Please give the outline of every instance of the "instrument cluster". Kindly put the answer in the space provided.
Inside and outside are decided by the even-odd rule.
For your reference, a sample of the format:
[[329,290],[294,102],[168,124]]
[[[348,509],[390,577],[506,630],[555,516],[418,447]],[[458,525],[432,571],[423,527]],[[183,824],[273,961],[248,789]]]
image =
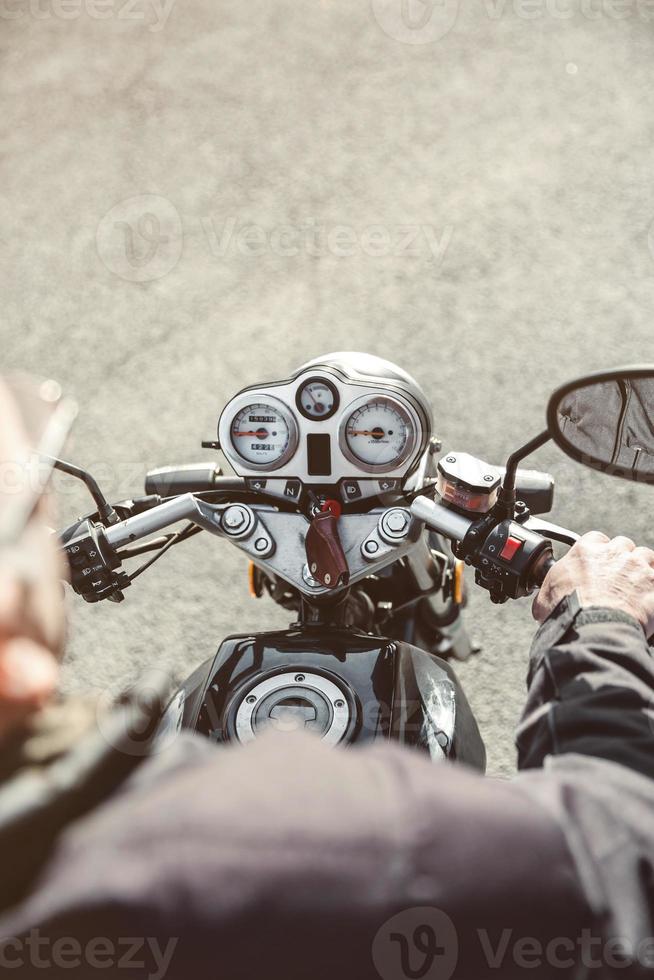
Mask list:
[[[288,381],[245,389],[229,402],[219,419],[218,434],[221,448],[236,473],[248,479],[253,488],[289,497],[299,496],[301,485],[339,485],[343,499],[348,500],[397,489],[418,460],[429,440],[431,415],[420,390],[408,375],[377,378],[360,370],[348,370],[348,361],[336,364],[327,358],[327,363],[320,365],[314,362]],[[388,363],[371,358],[377,368]]]

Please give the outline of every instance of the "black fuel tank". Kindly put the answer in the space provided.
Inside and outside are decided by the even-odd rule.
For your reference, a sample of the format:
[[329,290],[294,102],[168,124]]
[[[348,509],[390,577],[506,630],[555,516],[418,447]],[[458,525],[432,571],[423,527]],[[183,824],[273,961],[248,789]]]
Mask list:
[[485,750],[474,716],[453,670],[445,661],[403,642],[373,636],[351,629],[302,629],[229,637],[222,643],[215,657],[205,662],[190,676],[170,706],[168,724],[180,723],[218,742],[248,742],[267,730],[288,731],[300,728],[310,730],[330,744],[361,743],[377,739],[397,741],[427,751],[435,761],[446,758],[485,770]]

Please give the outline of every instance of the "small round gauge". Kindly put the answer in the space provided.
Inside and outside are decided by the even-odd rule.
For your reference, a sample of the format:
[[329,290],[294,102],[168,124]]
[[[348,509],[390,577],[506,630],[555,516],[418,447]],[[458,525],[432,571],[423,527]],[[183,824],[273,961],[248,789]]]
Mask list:
[[320,420],[330,418],[338,408],[339,400],[338,392],[331,382],[323,378],[310,378],[304,382],[297,392],[296,401],[297,407],[304,416],[312,420]]
[[272,470],[280,467],[290,459],[296,450],[298,440],[296,423],[292,415],[276,400],[270,400],[253,403],[241,408],[233,418],[230,429],[231,442],[237,454],[252,467]]
[[341,431],[341,445],[344,453],[348,458],[362,469],[372,472],[379,472],[393,470],[399,466],[409,457],[415,446],[417,433],[412,417],[404,406],[394,399],[386,396],[365,398],[350,415]]

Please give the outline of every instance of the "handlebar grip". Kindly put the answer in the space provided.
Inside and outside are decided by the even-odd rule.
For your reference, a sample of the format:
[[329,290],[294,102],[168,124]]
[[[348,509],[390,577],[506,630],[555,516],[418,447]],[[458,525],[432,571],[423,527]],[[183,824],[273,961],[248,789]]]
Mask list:
[[547,553],[537,564],[532,576],[532,580],[533,584],[536,588],[540,588],[552,567],[556,564],[556,560],[551,553]]
[[218,479],[222,474],[219,467],[215,462],[190,464],[177,467],[169,466],[151,470],[147,473],[145,481],[145,494],[155,494],[161,497],[171,497],[186,493],[199,493],[214,490]]

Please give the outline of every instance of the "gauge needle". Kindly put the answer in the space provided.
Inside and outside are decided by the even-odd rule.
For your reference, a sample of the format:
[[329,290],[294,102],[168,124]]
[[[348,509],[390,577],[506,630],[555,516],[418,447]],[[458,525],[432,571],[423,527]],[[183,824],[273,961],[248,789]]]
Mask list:
[[386,434],[381,428],[373,430],[351,430],[349,435],[360,435],[365,436],[380,437]]
[[232,432],[232,435],[236,437],[264,437],[268,435],[268,431],[263,429],[262,430],[252,431],[242,431]]

